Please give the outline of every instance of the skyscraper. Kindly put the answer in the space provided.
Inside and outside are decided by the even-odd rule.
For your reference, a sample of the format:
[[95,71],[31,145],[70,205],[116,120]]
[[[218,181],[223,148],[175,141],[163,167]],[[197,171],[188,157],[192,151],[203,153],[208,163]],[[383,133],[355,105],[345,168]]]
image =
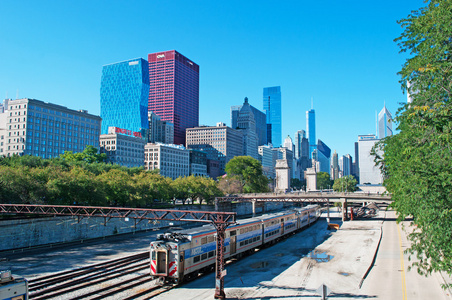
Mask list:
[[308,111],[306,111],[306,125],[307,133],[309,144],[309,156],[311,159],[312,151],[316,149],[316,141],[315,122],[315,111],[316,110],[312,109]]
[[378,115],[378,138],[380,139],[384,138],[393,134],[392,127],[392,116],[388,109],[387,109],[385,105],[384,107],[380,112]]
[[250,156],[258,160],[258,136],[256,130],[256,126],[255,117],[248,102],[248,98],[245,98],[244,104],[242,106],[237,117],[236,129],[242,132],[243,136],[243,151],[244,155]]
[[336,149],[333,154],[331,167],[331,171],[330,176],[331,174],[331,179],[333,179],[334,180],[339,178],[339,166],[338,155],[336,151]]
[[263,108],[266,113],[267,117],[268,130],[270,131],[267,136],[272,138],[268,142],[273,144],[275,147],[279,147],[282,142],[282,125],[281,102],[281,89],[279,85],[274,87],[267,87],[263,89]]
[[319,170],[317,171],[329,173],[330,175],[331,155],[331,149],[323,142],[319,139],[318,142],[317,148],[315,149],[317,153],[317,157],[315,157],[316,161],[318,161],[320,165]]
[[148,104],[147,101],[149,90],[149,85],[148,64],[146,60],[139,58],[103,66],[102,72],[100,93],[101,119],[102,117],[101,134],[108,134],[108,127],[116,127],[135,132],[140,132],[148,128],[147,109]]
[[295,140],[294,138],[295,144],[295,157],[298,159],[300,159],[302,155],[303,150],[302,147],[303,139],[306,139],[306,132],[303,130],[298,130],[295,134]]
[[[258,139],[258,145],[263,145],[267,144],[267,135],[266,114],[253,106],[248,104],[254,116],[255,121],[256,125],[256,131]],[[231,128],[236,129],[238,126],[238,122],[237,122],[239,115],[240,110],[242,109],[243,105],[236,105],[231,107]],[[244,102],[248,102],[246,97]]]
[[148,109],[161,117],[161,121],[168,121],[174,124],[174,144],[185,144],[185,129],[190,128],[197,127],[199,123],[199,66],[175,50],[153,53],[148,55],[149,67],[149,82],[150,86],[149,93],[149,102]]

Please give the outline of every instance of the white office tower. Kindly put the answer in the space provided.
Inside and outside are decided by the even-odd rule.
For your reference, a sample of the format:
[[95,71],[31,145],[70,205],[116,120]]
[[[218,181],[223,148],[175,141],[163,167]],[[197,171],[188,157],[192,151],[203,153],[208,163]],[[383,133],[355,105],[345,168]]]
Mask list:
[[375,165],[374,158],[371,154],[371,150],[375,143],[379,141],[374,134],[369,135],[358,135],[359,161],[359,184],[382,184],[383,180],[381,172],[379,168]]
[[385,137],[394,135],[393,134],[392,127],[392,116],[388,109],[387,109],[385,105],[384,107],[380,112],[378,115],[378,135],[379,139],[385,138]]

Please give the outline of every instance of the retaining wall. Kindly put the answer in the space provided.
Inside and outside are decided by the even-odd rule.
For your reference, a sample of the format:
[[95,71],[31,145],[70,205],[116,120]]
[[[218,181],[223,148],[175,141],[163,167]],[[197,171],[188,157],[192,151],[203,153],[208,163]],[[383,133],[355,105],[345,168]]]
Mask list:
[[[150,230],[172,225],[179,226],[185,222],[144,220],[135,224],[134,219],[124,220],[126,219],[112,218],[105,223],[104,218],[88,218],[68,217],[48,217],[50,218],[7,220],[0,221],[0,251],[14,249],[25,248],[48,244],[61,243],[108,236],[125,233],[131,233],[135,231]],[[252,215],[252,203],[235,203],[237,204],[226,203],[219,208],[220,211],[236,211],[239,216],[243,216]],[[254,212],[259,213],[268,212],[284,208],[284,203],[258,203]],[[200,205],[193,205],[189,206],[178,206],[174,209],[189,210],[212,211],[216,209],[212,206]]]

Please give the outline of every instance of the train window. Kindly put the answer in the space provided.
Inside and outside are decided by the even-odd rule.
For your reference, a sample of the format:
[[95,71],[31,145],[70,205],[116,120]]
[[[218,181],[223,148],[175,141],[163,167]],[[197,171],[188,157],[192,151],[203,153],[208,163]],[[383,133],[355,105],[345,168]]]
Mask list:
[[200,256],[198,255],[199,256],[195,256],[193,259],[194,263],[201,261],[200,260]]
[[235,230],[230,232],[230,236],[235,236],[236,235],[236,231]]
[[245,242],[240,242],[240,247],[242,247],[244,243]]
[[156,260],[156,253],[157,252],[153,251],[151,253],[151,258],[152,260]]
[[212,235],[208,236],[207,241],[209,243],[213,242],[214,241],[214,237],[215,236]]
[[206,253],[205,253],[201,255],[201,260],[203,260],[207,259],[208,254]]
[[248,240],[245,240],[245,245],[248,245]]
[[208,256],[209,258],[214,256],[214,251],[210,251],[208,254]]
[[257,236],[257,240],[259,241],[260,240],[260,236]]
[[202,237],[201,240],[201,245],[203,245],[207,243],[207,237]]

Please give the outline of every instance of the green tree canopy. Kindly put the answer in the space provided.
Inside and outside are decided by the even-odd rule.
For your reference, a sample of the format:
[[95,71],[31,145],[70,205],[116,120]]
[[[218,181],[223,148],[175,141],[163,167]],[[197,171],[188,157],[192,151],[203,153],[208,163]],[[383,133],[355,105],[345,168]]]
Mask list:
[[90,145],[89,145],[81,152],[74,153],[71,151],[67,151],[60,155],[60,157],[70,162],[77,162],[96,163],[105,162],[107,157],[105,153],[98,153],[98,150],[94,147]]
[[[384,139],[376,145],[373,152],[385,177],[384,184],[394,200],[393,206],[398,214],[398,221],[410,215],[418,228],[408,235],[412,243],[408,251],[412,255],[417,255],[418,261],[414,263],[420,273],[425,274],[440,270],[452,275],[452,119],[451,97],[452,93],[452,0],[436,1],[428,1],[426,7],[414,12],[399,22],[405,30],[397,40],[402,52],[406,52],[410,55],[400,72],[402,87],[409,88],[413,101],[399,109],[395,120],[398,124],[399,134]],[[380,157],[378,153],[385,153]]]
[[317,188],[318,190],[327,189],[332,187],[332,180],[330,179],[330,175],[326,172],[318,172],[317,175]]
[[268,179],[264,174],[263,176],[262,166],[259,161],[249,156],[237,156],[230,160],[226,165],[225,170],[228,177],[238,176],[242,184],[244,193],[251,193],[268,192]]
[[357,180],[352,175],[349,175],[342,177],[335,180],[334,179],[333,190],[339,192],[352,192],[356,191]]

